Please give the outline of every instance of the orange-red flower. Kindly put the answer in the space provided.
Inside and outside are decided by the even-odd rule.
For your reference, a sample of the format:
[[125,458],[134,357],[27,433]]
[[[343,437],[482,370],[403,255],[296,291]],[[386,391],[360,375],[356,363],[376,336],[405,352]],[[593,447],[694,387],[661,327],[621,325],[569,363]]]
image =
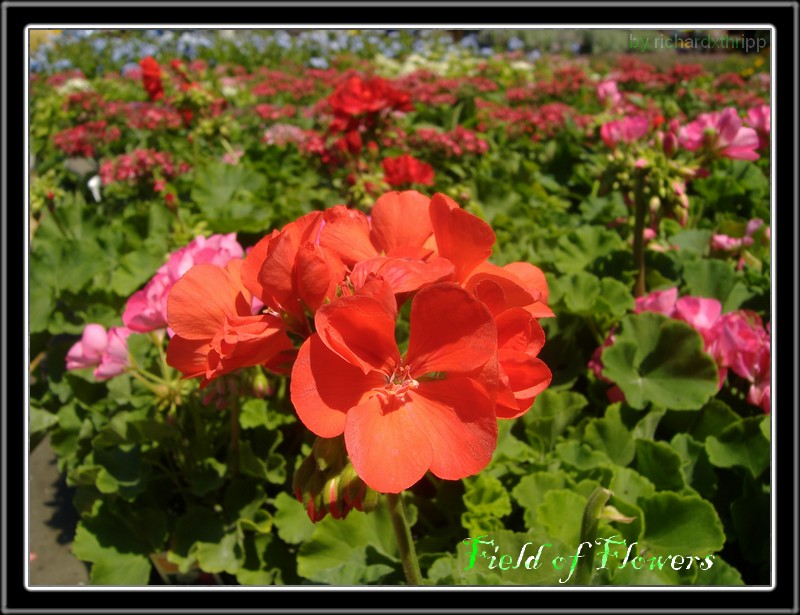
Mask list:
[[157,101],[163,98],[164,92],[161,74],[161,68],[157,61],[153,58],[149,56],[140,61],[140,66],[142,70],[142,83],[151,101]]
[[242,271],[242,279],[245,286],[268,307],[279,313],[285,314],[288,326],[293,330],[303,335],[310,333],[307,323],[307,310],[311,315],[327,300],[335,299],[337,287],[343,282],[346,267],[334,251],[329,250],[320,244],[320,233],[324,224],[323,212],[312,212],[285,226],[280,232],[276,231],[259,241],[247,256]]
[[193,267],[172,287],[167,302],[167,323],[174,332],[167,349],[167,363],[188,377],[203,377],[201,388],[216,378],[242,367],[261,365],[279,372],[293,357],[293,345],[286,334],[285,325],[279,317],[271,313],[252,315],[252,295],[243,285],[241,279],[242,259],[232,259],[224,269],[210,264],[200,264]]
[[497,355],[497,330],[490,312],[473,294],[451,283],[438,283],[418,291],[411,303],[409,346],[405,356],[401,355],[394,338],[395,320],[393,305],[366,294],[343,297],[318,309],[315,320],[317,331],[302,344],[292,372],[291,399],[303,423],[319,437],[332,438],[344,433],[347,452],[359,476],[376,492],[397,493],[418,482],[428,470],[442,479],[456,480],[476,473],[488,464],[496,446],[497,428],[492,392],[477,381],[481,369]]
[[383,158],[382,165],[384,172],[384,178],[390,186],[401,187],[414,183],[426,185],[433,185],[435,174],[432,166],[413,157],[408,154],[403,154],[394,158]]

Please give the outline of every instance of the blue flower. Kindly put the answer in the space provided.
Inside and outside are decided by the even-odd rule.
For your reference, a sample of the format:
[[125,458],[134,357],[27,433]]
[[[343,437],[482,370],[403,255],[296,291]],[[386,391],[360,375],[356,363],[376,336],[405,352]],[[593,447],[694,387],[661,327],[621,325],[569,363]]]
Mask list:
[[462,38],[459,44],[464,48],[469,48],[476,49],[479,47],[478,38],[477,34],[471,33]]
[[507,46],[510,51],[515,51],[521,49],[525,46],[524,42],[518,37],[514,36],[507,41]]
[[329,65],[326,59],[321,57],[313,57],[309,59],[309,64],[313,67],[319,69],[327,69]]

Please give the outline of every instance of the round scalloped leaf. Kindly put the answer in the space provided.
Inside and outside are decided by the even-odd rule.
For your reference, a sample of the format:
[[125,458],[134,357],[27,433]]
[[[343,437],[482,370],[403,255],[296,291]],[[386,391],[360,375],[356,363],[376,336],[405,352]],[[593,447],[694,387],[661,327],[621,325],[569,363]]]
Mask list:
[[649,402],[676,410],[696,410],[703,406],[718,390],[718,376],[716,364],[710,356],[703,351],[703,341],[699,333],[688,324],[651,312],[626,316],[621,322],[621,329],[614,344],[603,351],[602,360],[604,367],[603,375],[619,385],[625,395],[627,402],[636,409],[643,409]]

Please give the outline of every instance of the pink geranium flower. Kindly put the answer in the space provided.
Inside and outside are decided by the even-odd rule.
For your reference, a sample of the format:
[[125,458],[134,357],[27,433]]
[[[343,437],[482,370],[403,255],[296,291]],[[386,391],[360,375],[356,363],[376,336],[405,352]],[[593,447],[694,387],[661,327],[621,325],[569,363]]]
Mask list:
[[133,294],[128,301],[122,319],[126,326],[137,332],[147,332],[165,328],[167,324],[166,312],[167,298],[172,287],[187,271],[197,264],[206,263],[223,267],[233,258],[242,258],[243,249],[236,239],[235,232],[225,235],[217,234],[207,238],[202,236],[197,237],[188,245],[172,253],[167,262],[160,268],[143,289]]
[[92,323],[87,325],[84,329],[81,340],[71,347],[66,356],[66,370],[73,370],[96,366],[100,362],[102,355],[106,348],[108,343],[106,329],[101,325]]
[[107,332],[102,325],[92,323],[85,327],[81,340],[72,346],[66,356],[66,370],[72,370],[96,367],[93,373],[97,380],[106,380],[124,372],[129,364],[127,340],[132,331],[126,327],[112,327]]
[[614,148],[619,142],[630,143],[634,142],[640,139],[648,132],[649,126],[649,122],[646,117],[638,116],[633,117],[628,117],[603,124],[600,129],[600,135],[606,145],[610,148]]
[[759,149],[768,148],[770,143],[769,139],[771,126],[770,109],[770,105],[759,105],[748,110],[746,121],[748,126],[754,129],[758,135],[759,141]]
[[756,160],[760,157],[755,150],[759,145],[758,135],[753,128],[742,127],[742,121],[735,108],[729,107],[723,111],[700,114],[697,119],[682,127],[679,132],[679,141],[684,148],[690,151],[694,151],[706,146],[719,155],[730,159],[749,160]]
[[597,94],[602,104],[603,104],[607,107],[614,108],[621,102],[622,96],[618,89],[616,81],[612,80],[606,80],[600,82],[597,86]]

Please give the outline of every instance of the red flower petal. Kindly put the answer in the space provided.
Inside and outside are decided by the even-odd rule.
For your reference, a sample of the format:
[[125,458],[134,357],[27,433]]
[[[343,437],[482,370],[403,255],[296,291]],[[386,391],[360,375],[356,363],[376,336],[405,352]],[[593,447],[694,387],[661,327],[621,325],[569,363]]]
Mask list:
[[400,361],[400,357],[395,340],[395,322],[391,315],[387,313],[380,301],[371,297],[364,295],[344,297],[323,306],[316,313],[315,321],[317,333],[328,348],[353,365],[358,366],[365,375],[374,369],[390,373]]
[[387,192],[378,198],[371,210],[372,224],[371,238],[373,243],[378,249],[386,253],[393,249],[409,246],[414,247],[422,246],[433,233],[429,215],[430,199],[421,193],[412,190],[401,192],[397,191]]
[[319,245],[335,253],[349,268],[357,262],[378,255],[377,251],[370,240],[370,231],[369,222],[365,214],[357,210],[350,209],[342,204],[331,208],[324,212],[325,225],[320,234]]
[[237,314],[237,300],[241,295],[242,286],[234,282],[227,271],[210,264],[198,264],[188,271],[173,287],[168,297],[167,306],[168,324],[176,334],[184,338],[198,340],[202,339],[210,340],[222,329],[226,315]]
[[499,357],[501,368],[508,378],[509,385],[518,403],[519,411],[510,415],[497,411],[498,418],[514,418],[523,414],[529,409],[535,397],[548,387],[552,379],[552,375],[548,367],[540,359],[514,353],[507,353],[501,352]]
[[419,428],[432,445],[433,457],[430,467],[431,472],[442,479],[457,480],[477,473],[488,464],[496,447],[498,430],[493,404],[482,388],[469,378],[448,378],[444,380],[424,382],[409,395],[413,400],[402,408],[408,408]]
[[411,367],[411,374],[415,377],[432,372],[468,372],[480,368],[495,354],[497,346],[497,336],[495,323],[489,311],[471,294],[454,284],[438,283],[420,290],[412,300],[410,322],[410,337],[406,363]]
[[335,255],[328,254],[325,249],[320,246],[307,242],[300,246],[297,252],[294,273],[296,294],[311,312],[315,312],[323,303],[327,299],[335,298],[336,288],[343,280],[345,273],[345,267]]
[[434,258],[427,262],[420,260],[379,256],[360,262],[354,267],[351,279],[356,285],[359,280],[365,280],[369,274],[373,273],[382,278],[391,286],[393,293],[398,294],[414,292],[424,286],[444,280],[450,277],[453,271],[453,265],[449,260],[441,258]]
[[490,256],[496,237],[490,225],[476,216],[464,210],[454,201],[445,195],[438,193],[431,198],[429,211],[439,255],[448,259],[455,265],[455,279],[459,282],[464,282],[473,270]]
[[350,410],[347,415],[345,430],[345,442],[348,454],[357,473],[368,486],[381,493],[398,493],[412,486],[422,478],[432,463],[434,451],[426,433],[410,410],[411,402],[386,412],[377,396]]
[[167,361],[170,366],[182,372],[185,378],[192,378],[205,375],[207,367],[207,360],[208,354],[211,348],[209,340],[189,340],[176,335],[170,339],[167,349]]
[[264,262],[267,256],[270,242],[280,232],[276,230],[264,237],[254,246],[247,255],[241,273],[242,281],[245,287],[255,296],[259,298],[262,302],[266,303],[265,298],[266,293],[262,284],[258,281],[258,277]]
[[507,351],[511,350],[534,357],[538,354],[545,342],[545,335],[541,326],[529,312],[522,308],[510,308],[495,317],[498,331],[498,348]]
[[354,407],[362,403],[370,396],[375,394],[371,389],[385,386],[385,378],[376,372],[365,376],[358,367],[352,365],[338,356],[325,346],[317,333],[303,342],[294,365],[290,382],[290,393],[292,402],[300,419],[306,427],[318,436],[328,438],[338,436],[344,431],[346,414]]

